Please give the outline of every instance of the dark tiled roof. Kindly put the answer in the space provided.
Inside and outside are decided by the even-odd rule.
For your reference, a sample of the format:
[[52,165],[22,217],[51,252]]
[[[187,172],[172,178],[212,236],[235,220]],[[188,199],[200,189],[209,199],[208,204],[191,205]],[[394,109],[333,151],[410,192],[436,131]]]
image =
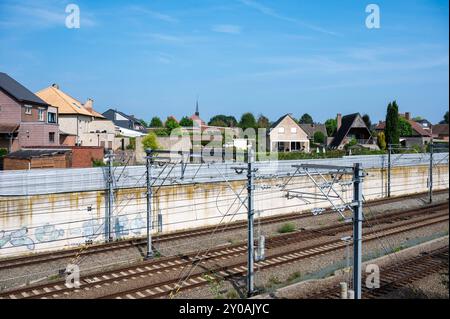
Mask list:
[[10,153],[6,156],[7,158],[24,159],[28,159],[38,157],[47,157],[64,154],[72,151],[69,149],[58,149],[60,150],[52,149],[25,149]]
[[432,127],[432,131],[433,135],[436,135],[449,136],[449,124],[437,124]]
[[141,123],[138,119],[133,116],[129,115],[117,110],[111,109],[109,109],[109,110],[102,113],[103,115],[109,111],[112,111],[119,114],[129,120],[136,122],[140,124]]
[[353,114],[347,115],[343,117],[342,118],[342,122],[341,126],[337,132],[336,132],[334,137],[330,145],[331,148],[336,148],[340,146],[343,140],[344,140],[352,126],[352,125],[357,117],[361,115],[359,113],[355,113]]
[[[421,124],[411,120],[405,120],[409,122],[412,128],[416,133],[415,135],[429,137],[431,137],[431,133],[423,128]],[[385,122],[381,122],[377,124],[376,129],[377,130],[384,130],[386,125]]]
[[38,104],[43,105],[49,105],[18,82],[5,73],[0,72],[0,88],[6,92],[18,101],[21,102],[29,102]]
[[306,133],[310,138],[314,137],[314,134],[317,132],[321,132],[323,133],[325,137],[327,137],[327,133],[326,126],[323,124],[299,124],[299,125]]

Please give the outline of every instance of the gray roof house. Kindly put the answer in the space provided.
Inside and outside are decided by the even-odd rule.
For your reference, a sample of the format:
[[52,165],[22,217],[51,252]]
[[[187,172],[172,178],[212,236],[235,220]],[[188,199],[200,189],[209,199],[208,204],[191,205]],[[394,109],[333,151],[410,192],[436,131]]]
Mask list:
[[142,125],[141,121],[136,118],[132,115],[128,115],[122,112],[113,109],[109,109],[103,113],[102,114],[104,117],[110,120],[117,126],[127,129],[138,131],[144,133],[148,132],[144,125]]
[[326,143],[328,135],[327,133],[326,126],[323,124],[317,124],[313,123],[315,124],[299,124],[300,127],[305,131],[309,138],[311,142],[313,142],[315,133],[320,132],[324,135],[325,139],[325,143]]

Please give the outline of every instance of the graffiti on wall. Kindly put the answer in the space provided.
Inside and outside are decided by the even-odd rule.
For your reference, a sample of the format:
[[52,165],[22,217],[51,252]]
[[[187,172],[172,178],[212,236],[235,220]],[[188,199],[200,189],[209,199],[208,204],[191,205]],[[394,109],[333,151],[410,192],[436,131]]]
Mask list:
[[28,227],[21,227],[21,228],[9,231],[0,231],[0,248],[7,247],[7,243],[8,244],[13,247],[25,247],[29,250],[34,250],[36,243],[42,243],[54,241],[64,236],[64,229],[58,229],[53,225],[48,223],[35,229],[34,236]]

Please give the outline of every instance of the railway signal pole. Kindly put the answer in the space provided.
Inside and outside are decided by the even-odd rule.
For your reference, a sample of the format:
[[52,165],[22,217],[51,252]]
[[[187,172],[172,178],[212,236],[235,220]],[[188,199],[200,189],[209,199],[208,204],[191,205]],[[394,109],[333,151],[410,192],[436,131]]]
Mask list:
[[113,152],[111,149],[107,155],[108,163],[108,207],[106,211],[105,222],[105,241],[108,242],[112,241],[111,230],[111,220],[113,213],[114,186],[113,169],[113,161],[114,157]]
[[254,244],[254,192],[255,188],[254,181],[254,174],[258,170],[254,168],[255,155],[250,142],[248,142],[247,147],[248,151],[247,156],[247,166],[242,166],[230,167],[235,170],[237,174],[242,174],[245,170],[247,173],[247,199],[248,221],[248,227],[247,229],[248,233],[247,248],[248,252],[247,261],[247,293],[248,297],[252,296],[255,292],[254,283],[254,263],[255,259]]
[[146,191],[146,199],[147,203],[146,211],[147,215],[146,226],[147,246],[147,250],[145,259],[153,258],[152,243],[151,231],[152,229],[152,199],[151,176],[151,166],[153,162],[153,152],[151,149],[147,149],[146,152]]
[[363,171],[359,162],[354,165],[354,172],[353,181],[354,185],[353,220],[353,234],[354,256],[353,279],[354,299],[361,299],[361,284],[362,280],[361,277],[362,255],[362,224],[363,220],[362,201],[362,193]]
[[391,197],[391,160],[392,148],[392,144],[389,144],[388,147],[388,164],[387,189],[387,196],[388,198]]
[[429,196],[429,203],[431,204],[433,201],[433,162],[433,158],[434,148],[433,141],[431,141],[429,145],[430,150],[430,154],[429,173]]
[[[361,163],[356,163],[352,166],[321,165],[319,164],[308,164],[292,165],[296,170],[289,178],[283,187],[285,190],[294,176],[307,176],[320,192],[309,192],[302,189],[298,190],[292,189],[287,190],[286,198],[298,198],[310,204],[310,200],[319,200],[328,201],[331,205],[333,210],[337,212],[346,219],[343,213],[346,210],[350,210],[353,216],[352,220],[353,224],[353,247],[354,251],[353,264],[353,286],[354,294],[353,299],[361,299],[361,287],[362,243],[363,201],[362,186],[364,174]],[[344,175],[352,175],[352,181],[348,184],[353,186],[353,199],[351,203],[347,202],[339,193],[335,187],[340,184],[342,186],[347,185],[347,182],[339,182]],[[331,175],[331,180],[327,179],[325,175]],[[303,172],[305,175],[298,175]]]
[[254,188],[254,172],[255,172],[253,167],[254,163],[254,152],[250,143],[248,146],[248,156],[247,179],[248,205],[248,264],[247,287],[247,295],[250,296],[254,293],[254,196],[253,192]]

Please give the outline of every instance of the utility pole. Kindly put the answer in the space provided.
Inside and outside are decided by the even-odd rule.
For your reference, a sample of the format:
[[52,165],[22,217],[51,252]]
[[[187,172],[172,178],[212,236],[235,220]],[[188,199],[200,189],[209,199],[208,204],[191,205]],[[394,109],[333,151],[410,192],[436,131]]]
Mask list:
[[113,169],[113,161],[114,157],[113,152],[114,151],[110,150],[107,156],[108,162],[108,209],[106,210],[105,225],[105,241],[108,242],[112,241],[111,230],[111,220],[113,213],[114,186]]
[[433,193],[432,195],[433,187],[433,159],[434,145],[432,140],[429,145],[430,149],[430,155],[429,174],[429,203],[431,204],[433,201]]
[[361,247],[362,243],[362,223],[363,219],[362,202],[362,193],[363,171],[359,162],[354,165],[354,175],[353,179],[354,187],[354,193],[353,208],[354,212],[353,221],[353,233],[354,255],[353,280],[353,289],[355,294],[354,297],[356,299],[361,299],[361,281],[362,251]]
[[247,179],[248,205],[248,262],[247,285],[247,294],[249,298],[254,292],[254,232],[254,200],[253,196],[254,184],[254,170],[253,166],[254,158],[254,152],[250,143],[248,145],[248,156]]
[[153,151],[150,149],[146,149],[146,182],[147,190],[146,194],[147,206],[147,221],[146,225],[147,245],[147,250],[145,259],[153,258],[152,243],[151,233],[152,227],[152,199],[151,176],[151,166],[153,162]]
[[254,183],[254,173],[258,170],[254,166],[255,156],[250,141],[248,141],[247,148],[248,149],[247,156],[247,166],[242,166],[230,167],[235,170],[237,174],[241,174],[245,171],[247,171],[247,198],[248,220],[248,241],[247,245],[248,249],[247,268],[247,293],[248,297],[252,296],[255,290],[254,287],[254,262],[255,258],[254,247],[254,193],[255,188]]
[[388,147],[388,169],[387,186],[387,196],[388,198],[391,197],[391,160],[392,148],[392,144],[389,144]]

